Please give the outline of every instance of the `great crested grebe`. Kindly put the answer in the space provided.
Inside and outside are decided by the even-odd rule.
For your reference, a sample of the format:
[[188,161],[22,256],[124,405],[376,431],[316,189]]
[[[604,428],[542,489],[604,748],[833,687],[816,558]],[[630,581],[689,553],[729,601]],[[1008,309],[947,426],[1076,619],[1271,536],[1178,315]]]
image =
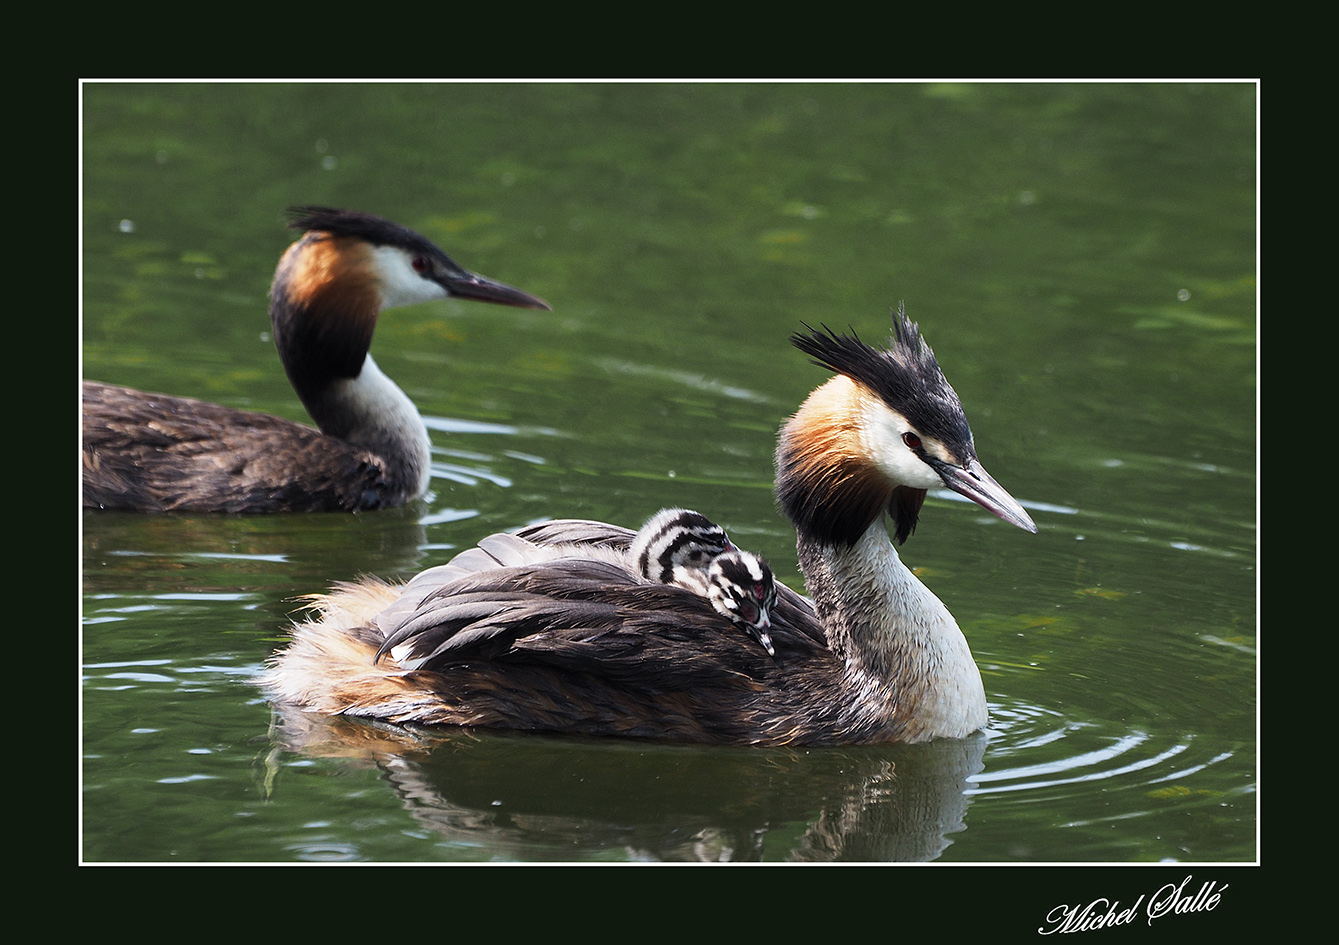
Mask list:
[[452,297],[537,309],[551,308],[543,299],[461,268],[428,239],[402,226],[370,214],[320,207],[295,207],[290,227],[304,233],[281,257],[270,292],[270,311],[275,342],[290,382],[320,429],[261,413],[90,381],[83,382],[83,503],[86,507],[151,511],[233,512],[350,511],[398,506],[423,493],[429,481],[430,439],[419,413],[407,395],[379,369],[368,352],[379,315],[384,309]]
[[793,336],[793,344],[836,375],[813,392],[779,432],[775,494],[796,529],[800,563],[812,601],[780,585],[770,624],[774,658],[747,642],[701,596],[667,584],[647,583],[631,562],[616,560],[635,537],[629,530],[588,520],[547,522],[495,537],[400,586],[369,578],[314,599],[316,614],[294,627],[292,642],[274,657],[261,682],[277,707],[409,725],[454,725],[733,744],[810,745],[910,742],[968,735],[988,723],[984,686],[966,641],[949,611],[901,562],[888,534],[901,544],[914,530],[927,489],[947,486],[1017,527],[1037,531],[1026,511],[981,467],[960,401],[919,332],[898,307],[888,348],[875,349],[853,336],[813,330]]

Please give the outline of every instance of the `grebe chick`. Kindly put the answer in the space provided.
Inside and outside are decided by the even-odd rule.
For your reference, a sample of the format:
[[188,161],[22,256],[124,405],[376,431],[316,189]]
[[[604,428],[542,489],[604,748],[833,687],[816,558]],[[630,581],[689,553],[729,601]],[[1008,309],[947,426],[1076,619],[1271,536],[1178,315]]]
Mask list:
[[775,579],[766,561],[754,554],[737,548],[721,527],[698,512],[679,508],[667,508],[654,515],[637,533],[628,551],[640,574],[650,580],[683,587],[707,598],[718,613],[741,626],[773,656],[775,652],[769,632],[770,612],[776,601]]
[[776,492],[781,508],[796,528],[798,558],[812,601],[780,585],[770,625],[776,656],[770,659],[728,626],[701,596],[656,583],[580,549],[626,547],[634,536],[626,529],[587,521],[538,523],[509,536],[506,560],[467,550],[474,567],[429,569],[403,587],[368,578],[319,598],[311,618],[295,626],[290,644],[273,658],[261,682],[277,709],[359,717],[390,724],[467,726],[726,744],[799,745],[905,743],[967,736],[988,724],[985,690],[965,638],[949,611],[901,561],[895,548],[913,534],[927,489],[948,487],[1021,529],[1037,531],[1026,511],[981,467],[961,404],[919,331],[898,307],[887,347],[874,349],[855,336],[810,330],[791,339],[814,362],[834,372],[781,427],[776,454]]
[[429,482],[430,439],[415,405],[377,366],[368,353],[379,314],[389,308],[454,297],[534,309],[550,309],[542,299],[461,268],[432,242],[405,227],[366,213],[318,207],[298,207],[289,226],[304,234],[282,254],[270,292],[270,310],[274,339],[288,378],[319,429],[269,415],[91,381],[83,382],[83,502],[86,507],[148,511],[249,512],[361,510],[398,506],[424,493]]
[[717,612],[743,627],[771,656],[775,656],[775,648],[769,631],[771,613],[777,603],[777,588],[772,570],[763,558],[750,552],[737,549],[722,553],[713,560],[706,574],[706,594]]

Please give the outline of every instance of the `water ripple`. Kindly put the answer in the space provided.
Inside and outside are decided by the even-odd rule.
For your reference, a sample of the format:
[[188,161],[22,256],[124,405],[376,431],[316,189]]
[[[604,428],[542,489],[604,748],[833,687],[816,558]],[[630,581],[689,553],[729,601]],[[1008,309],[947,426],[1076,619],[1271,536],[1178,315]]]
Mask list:
[[1103,731],[1096,725],[1064,719],[1058,712],[1027,706],[993,707],[992,743],[986,757],[986,770],[969,778],[968,794],[991,794],[1047,789],[1059,786],[1114,779],[1144,772],[1141,784],[1149,785],[1182,778],[1231,757],[1228,751],[1203,760],[1182,759],[1174,770],[1170,763],[1192,748],[1193,736],[1169,738],[1138,729],[1127,731]]

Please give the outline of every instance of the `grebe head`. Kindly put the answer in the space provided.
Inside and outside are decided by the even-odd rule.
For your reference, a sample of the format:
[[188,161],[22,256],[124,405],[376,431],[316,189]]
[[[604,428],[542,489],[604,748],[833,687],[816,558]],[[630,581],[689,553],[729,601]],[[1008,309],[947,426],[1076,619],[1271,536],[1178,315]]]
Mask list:
[[765,560],[750,552],[733,549],[719,554],[711,563],[707,571],[708,597],[716,611],[744,628],[772,655],[776,654],[769,632],[771,612],[776,605],[777,591],[773,573]]
[[330,381],[357,377],[363,367],[379,315],[384,309],[454,297],[534,309],[551,309],[547,302],[526,292],[463,269],[428,239],[401,225],[368,213],[320,207],[295,207],[290,227],[304,233],[282,256],[272,284],[270,309],[276,345],[292,383],[304,399]]
[[887,349],[874,349],[852,334],[840,336],[828,329],[793,335],[792,342],[819,364],[839,375],[817,389],[783,428],[777,451],[779,501],[801,532],[827,544],[852,545],[884,509],[892,517],[896,541],[903,543],[915,528],[926,490],[944,486],[968,498],[1010,523],[1034,533],[1037,528],[1024,509],[984,470],[976,456],[972,435],[958,396],[944,376],[933,353],[900,305],[893,315],[893,331]]
[[549,303],[526,292],[463,269],[430,240],[405,227],[375,215],[340,209],[308,206],[290,208],[290,227],[305,235],[290,248],[281,269],[288,292],[300,296],[333,283],[344,292],[375,291],[379,310],[450,297],[460,297],[525,308],[550,309]]

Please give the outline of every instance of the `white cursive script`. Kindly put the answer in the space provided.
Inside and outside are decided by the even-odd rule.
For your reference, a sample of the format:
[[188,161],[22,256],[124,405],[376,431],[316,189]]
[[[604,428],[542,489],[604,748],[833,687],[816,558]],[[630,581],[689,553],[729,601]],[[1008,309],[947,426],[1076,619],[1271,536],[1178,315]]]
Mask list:
[[1151,926],[1153,920],[1172,913],[1183,914],[1211,911],[1219,904],[1221,892],[1229,888],[1228,883],[1216,889],[1217,885],[1214,881],[1204,882],[1193,895],[1188,895],[1184,892],[1191,881],[1191,876],[1187,875],[1179,885],[1167,884],[1151,897],[1147,909],[1148,922]]
[[1090,931],[1128,924],[1140,913],[1140,907],[1144,906],[1143,912],[1149,925],[1155,920],[1170,914],[1187,914],[1210,911],[1218,906],[1222,892],[1229,888],[1227,883],[1219,887],[1215,881],[1206,881],[1195,891],[1188,894],[1187,889],[1191,887],[1192,877],[1188,875],[1178,884],[1168,883],[1150,896],[1141,895],[1130,905],[1122,906],[1119,900],[1097,898],[1085,905],[1060,904],[1052,908],[1046,916],[1046,924],[1037,929],[1039,935]]

